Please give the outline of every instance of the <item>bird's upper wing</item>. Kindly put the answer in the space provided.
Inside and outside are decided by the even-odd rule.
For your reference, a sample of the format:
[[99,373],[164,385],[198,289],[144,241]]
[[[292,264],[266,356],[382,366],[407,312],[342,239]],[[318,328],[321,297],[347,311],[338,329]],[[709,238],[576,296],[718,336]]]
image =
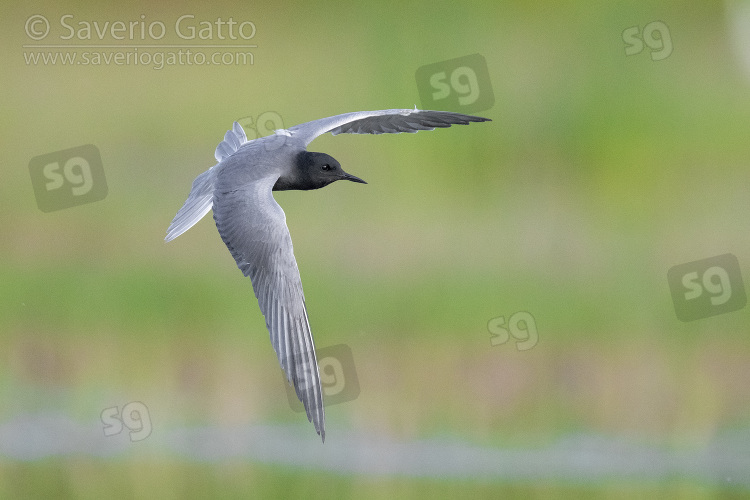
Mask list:
[[286,131],[293,137],[298,138],[306,145],[320,135],[330,132],[334,135],[341,133],[373,134],[409,132],[413,133],[422,130],[432,130],[437,127],[449,127],[454,124],[467,124],[471,122],[492,121],[485,118],[444,111],[419,110],[415,109],[396,109],[373,111],[366,111],[347,113],[300,124],[290,128]]
[[276,178],[267,177],[239,186],[224,185],[220,175],[213,200],[213,214],[219,233],[245,276],[249,276],[270,334],[271,342],[288,379],[293,385],[298,397],[305,407],[308,418],[325,441],[324,413],[321,385],[313,340],[308,320],[299,271],[295,260],[290,234],[286,225],[284,212],[271,195]]

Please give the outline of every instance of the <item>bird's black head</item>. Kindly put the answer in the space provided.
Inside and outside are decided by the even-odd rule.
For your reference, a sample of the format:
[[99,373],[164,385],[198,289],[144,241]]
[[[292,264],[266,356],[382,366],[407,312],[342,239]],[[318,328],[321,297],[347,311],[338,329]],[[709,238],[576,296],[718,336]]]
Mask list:
[[303,151],[297,156],[296,175],[298,181],[294,187],[287,187],[284,189],[303,189],[305,190],[322,188],[338,180],[346,180],[367,184],[364,180],[343,171],[339,162],[329,155],[323,153]]

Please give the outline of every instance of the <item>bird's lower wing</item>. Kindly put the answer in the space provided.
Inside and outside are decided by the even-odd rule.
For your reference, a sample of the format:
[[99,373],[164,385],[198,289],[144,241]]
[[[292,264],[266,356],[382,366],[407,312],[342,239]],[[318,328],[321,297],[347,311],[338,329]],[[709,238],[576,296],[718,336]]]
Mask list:
[[320,135],[329,132],[335,135],[342,133],[372,134],[414,132],[421,130],[431,130],[442,127],[449,127],[454,124],[467,124],[473,122],[492,121],[485,118],[444,111],[420,110],[416,109],[397,109],[355,112],[338,115],[305,123],[292,127],[288,131],[293,137],[297,137],[306,145]]
[[219,233],[244,275],[251,278],[254,291],[265,319],[272,344],[287,378],[293,386],[317,432],[325,439],[324,413],[322,391],[314,345],[307,315],[299,272],[293,253],[292,241],[286,224],[284,212],[274,199],[271,192],[274,180],[264,179],[236,189],[222,189],[221,185],[217,186],[213,201],[213,214]]

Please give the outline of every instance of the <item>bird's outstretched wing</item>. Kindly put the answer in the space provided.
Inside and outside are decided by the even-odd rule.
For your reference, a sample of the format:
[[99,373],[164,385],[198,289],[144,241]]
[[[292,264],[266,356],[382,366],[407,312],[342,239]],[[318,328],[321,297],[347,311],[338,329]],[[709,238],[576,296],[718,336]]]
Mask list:
[[366,111],[347,113],[300,124],[290,128],[286,131],[293,137],[297,138],[307,145],[317,137],[330,131],[334,136],[340,133],[375,134],[409,132],[414,133],[420,130],[432,130],[437,127],[449,127],[454,124],[467,124],[471,122],[478,122],[491,121],[490,119],[444,111],[419,110],[415,109],[396,109],[373,111]]
[[220,174],[213,200],[213,214],[219,233],[244,275],[251,278],[254,291],[265,319],[272,344],[287,378],[293,386],[317,432],[325,439],[325,420],[321,385],[313,340],[308,320],[300,276],[293,252],[292,241],[286,224],[284,212],[272,197],[272,188],[277,178],[267,177],[240,186],[224,185]]

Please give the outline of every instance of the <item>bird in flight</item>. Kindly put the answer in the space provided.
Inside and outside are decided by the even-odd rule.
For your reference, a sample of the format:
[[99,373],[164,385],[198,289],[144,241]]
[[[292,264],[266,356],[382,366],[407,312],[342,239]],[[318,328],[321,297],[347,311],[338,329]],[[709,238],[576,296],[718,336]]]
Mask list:
[[325,442],[325,421],[322,386],[298,268],[284,212],[274,199],[271,191],[319,189],[339,180],[367,183],[361,179],[343,171],[339,162],[328,154],[307,151],[308,144],[323,133],[377,134],[411,132],[491,120],[485,118],[444,111],[419,110],[415,109],[397,109],[346,113],[305,123],[286,129],[281,129],[268,136],[249,141],[242,127],[236,121],[215,150],[216,164],[194,180],[188,198],[169,226],[165,240],[171,241],[189,229],[211,210],[219,233],[244,276],[249,276],[280,364],[321,438]]

